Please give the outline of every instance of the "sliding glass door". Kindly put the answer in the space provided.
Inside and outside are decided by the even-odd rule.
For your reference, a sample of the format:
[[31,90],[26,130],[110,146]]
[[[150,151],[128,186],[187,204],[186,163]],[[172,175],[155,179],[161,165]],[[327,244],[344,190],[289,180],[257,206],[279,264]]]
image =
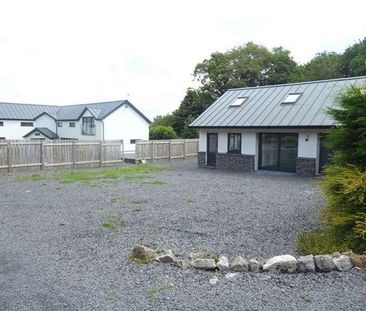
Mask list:
[[296,172],[296,161],[298,149],[298,135],[296,134],[264,133],[260,135],[260,144],[259,165],[259,169],[280,171],[289,172]]

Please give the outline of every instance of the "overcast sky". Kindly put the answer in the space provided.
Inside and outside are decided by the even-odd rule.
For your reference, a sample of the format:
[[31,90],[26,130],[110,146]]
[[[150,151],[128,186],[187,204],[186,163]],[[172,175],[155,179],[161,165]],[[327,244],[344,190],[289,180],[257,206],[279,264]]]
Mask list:
[[149,0],[143,1],[103,0],[97,1],[61,0],[32,1],[0,0],[0,102],[11,102],[64,105],[123,99],[128,99],[149,117],[170,112],[178,107],[187,87],[191,86],[194,66],[215,51],[225,51],[250,40],[268,47],[282,46],[290,51],[297,62],[307,62],[317,53],[325,50],[342,52],[345,48],[366,36],[366,1],[351,0],[345,1],[304,0],[300,1],[249,1],[245,0],[237,1],[189,0],[175,1]]

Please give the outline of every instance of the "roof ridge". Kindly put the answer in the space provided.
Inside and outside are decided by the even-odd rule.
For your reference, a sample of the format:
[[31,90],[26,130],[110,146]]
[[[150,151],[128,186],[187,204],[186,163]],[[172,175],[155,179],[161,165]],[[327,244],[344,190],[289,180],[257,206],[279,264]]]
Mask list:
[[4,102],[0,102],[0,104],[18,105],[31,106],[36,106],[47,107],[58,108],[63,106],[52,105],[42,104],[37,104],[21,103],[16,103]]
[[287,83],[281,84],[265,85],[257,86],[253,86],[234,88],[230,88],[226,91],[240,90],[247,89],[266,88],[274,87],[299,85],[317,83],[324,83],[333,81],[337,81],[352,80],[366,79],[366,76],[358,76],[354,77],[349,77],[339,78],[320,80],[316,80],[299,82]]

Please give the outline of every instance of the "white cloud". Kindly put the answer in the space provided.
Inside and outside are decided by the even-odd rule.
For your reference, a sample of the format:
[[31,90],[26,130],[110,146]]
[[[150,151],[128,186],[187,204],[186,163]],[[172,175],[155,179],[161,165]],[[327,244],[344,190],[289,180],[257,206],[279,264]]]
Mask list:
[[79,1],[75,0],[53,1],[48,0],[16,1],[0,0],[0,101],[38,103],[59,105],[128,98],[150,117],[171,111],[178,107],[187,87],[192,85],[192,73],[195,65],[216,50],[224,51],[251,40],[269,47],[281,45],[290,50],[297,61],[306,62],[317,52],[328,50],[341,51],[356,40],[365,37],[366,23],[364,16],[366,5],[363,1],[259,1],[255,2],[243,1],[167,1],[162,0],[148,1]]

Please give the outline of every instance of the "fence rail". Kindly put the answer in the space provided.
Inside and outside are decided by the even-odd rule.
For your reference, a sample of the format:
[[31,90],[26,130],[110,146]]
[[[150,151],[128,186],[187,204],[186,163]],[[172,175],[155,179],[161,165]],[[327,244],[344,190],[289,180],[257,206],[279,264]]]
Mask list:
[[119,140],[115,141],[84,141],[62,140],[40,140],[36,141],[20,140],[6,140],[0,142],[0,169],[5,169],[9,172],[14,168],[18,168],[37,167],[41,170],[48,167],[69,166],[74,167],[84,164],[91,164],[99,166],[112,163],[123,163],[124,157],[124,146],[123,141]]
[[152,161],[162,159],[184,159],[191,156],[196,156],[198,151],[198,139],[182,139],[180,140],[164,140],[144,141],[140,141],[136,142],[136,146],[135,153],[136,161],[146,160],[150,160]]

